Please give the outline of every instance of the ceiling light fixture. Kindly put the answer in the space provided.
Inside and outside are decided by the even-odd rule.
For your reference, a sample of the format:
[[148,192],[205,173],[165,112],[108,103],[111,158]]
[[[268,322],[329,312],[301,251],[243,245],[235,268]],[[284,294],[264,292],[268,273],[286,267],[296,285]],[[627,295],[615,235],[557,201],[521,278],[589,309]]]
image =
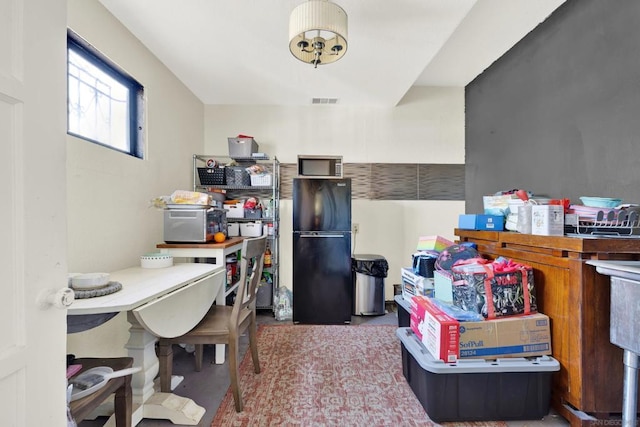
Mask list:
[[341,7],[327,0],[310,0],[297,6],[291,13],[289,29],[289,47],[292,54],[298,59],[304,62],[313,64],[315,69],[319,65],[331,63],[343,57],[347,49],[347,14]]

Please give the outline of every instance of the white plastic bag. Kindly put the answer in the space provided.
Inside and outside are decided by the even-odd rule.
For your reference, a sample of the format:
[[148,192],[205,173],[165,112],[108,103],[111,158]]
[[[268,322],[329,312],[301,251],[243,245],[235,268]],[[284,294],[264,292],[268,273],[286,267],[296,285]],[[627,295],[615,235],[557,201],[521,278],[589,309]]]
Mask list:
[[276,304],[275,317],[277,321],[286,320],[291,320],[293,316],[292,315],[292,294],[290,290],[284,286],[280,286],[277,291],[276,300]]

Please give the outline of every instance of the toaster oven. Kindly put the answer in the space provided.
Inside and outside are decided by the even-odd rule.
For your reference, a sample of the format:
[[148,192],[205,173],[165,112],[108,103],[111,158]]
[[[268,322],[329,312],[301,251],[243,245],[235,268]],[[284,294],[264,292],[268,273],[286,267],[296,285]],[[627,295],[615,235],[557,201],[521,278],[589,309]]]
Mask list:
[[168,209],[164,210],[164,240],[166,243],[189,242],[208,242],[213,240],[216,232],[223,232],[227,237],[227,226],[226,213],[223,209],[209,208],[211,209],[200,208],[202,209]]

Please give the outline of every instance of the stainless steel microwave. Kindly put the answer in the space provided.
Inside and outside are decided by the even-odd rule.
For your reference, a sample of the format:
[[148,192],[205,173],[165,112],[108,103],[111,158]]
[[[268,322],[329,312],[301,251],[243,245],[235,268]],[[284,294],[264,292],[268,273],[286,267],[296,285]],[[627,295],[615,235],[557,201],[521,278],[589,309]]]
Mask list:
[[343,167],[342,156],[307,155],[298,155],[298,176],[304,178],[343,178]]
[[164,209],[164,241],[168,243],[177,242],[197,242],[202,243],[212,241],[215,233],[222,232],[227,236],[227,226],[226,213],[224,209],[189,208],[185,209]]

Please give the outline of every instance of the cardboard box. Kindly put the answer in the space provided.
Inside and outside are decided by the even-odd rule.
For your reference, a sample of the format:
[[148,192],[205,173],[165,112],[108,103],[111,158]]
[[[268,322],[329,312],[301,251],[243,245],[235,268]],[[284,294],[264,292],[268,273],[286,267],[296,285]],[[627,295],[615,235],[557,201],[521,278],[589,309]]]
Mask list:
[[416,295],[434,297],[434,280],[413,273],[411,268],[401,268],[402,292],[402,296],[408,301],[410,301],[412,297]]
[[459,330],[459,358],[479,358],[490,359],[506,357],[525,357],[551,354],[551,339],[549,318],[545,314],[538,313],[530,315],[506,317],[476,322],[461,322]]
[[477,230],[504,231],[504,216],[498,215],[468,214],[460,214],[459,219],[458,228],[462,229]]
[[440,300],[447,302],[453,302],[452,277],[449,272],[441,270],[434,270],[434,297]]
[[540,419],[548,414],[550,404],[552,373],[560,370],[560,362],[549,356],[543,356],[532,359],[519,358],[490,361],[469,359],[455,363],[445,363],[432,357],[424,350],[411,328],[401,327],[395,332],[401,343],[403,374],[410,386],[431,420],[438,423],[445,422],[461,422],[464,426],[473,421],[514,420],[529,420]]
[[417,251],[433,251],[440,252],[449,246],[455,244],[449,240],[437,235],[432,236],[423,236],[419,237],[419,241],[417,247]]
[[514,199],[518,199],[517,195],[513,194],[508,195],[488,196],[484,196],[483,199],[484,214],[491,215],[504,216],[508,215],[509,201]]
[[459,351],[459,334],[458,330],[459,322],[441,310],[427,297],[415,296],[411,300],[410,327],[421,341],[434,358],[442,360],[446,362],[454,362],[457,360]]
[[564,207],[559,205],[532,205],[532,234],[539,235],[560,236],[564,235]]
[[510,357],[527,357],[551,354],[551,344],[550,321],[546,315],[539,313],[522,316],[512,316],[496,319],[473,322],[460,322],[448,315],[426,297],[414,297],[411,302],[410,327],[418,337],[425,347],[434,358],[449,362],[458,359],[473,358],[492,359]]

